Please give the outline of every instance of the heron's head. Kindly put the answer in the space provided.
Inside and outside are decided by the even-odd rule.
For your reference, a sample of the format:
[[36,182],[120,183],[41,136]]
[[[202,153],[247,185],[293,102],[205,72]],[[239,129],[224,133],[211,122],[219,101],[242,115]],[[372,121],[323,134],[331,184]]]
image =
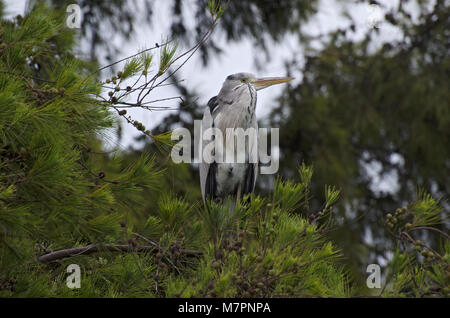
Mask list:
[[223,88],[230,90],[235,90],[241,87],[245,87],[248,85],[252,85],[256,90],[260,90],[276,84],[287,83],[295,78],[289,77],[270,77],[258,78],[254,75],[250,73],[237,73],[228,76],[223,84]]

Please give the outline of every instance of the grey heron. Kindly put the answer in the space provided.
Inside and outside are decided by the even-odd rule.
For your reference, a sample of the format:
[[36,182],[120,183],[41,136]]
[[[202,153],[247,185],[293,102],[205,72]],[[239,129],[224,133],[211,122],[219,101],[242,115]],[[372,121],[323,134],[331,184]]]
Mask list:
[[[248,134],[248,146],[243,149],[237,147],[237,143],[233,142],[234,135],[229,134],[230,129],[241,128],[245,130],[252,128],[257,131],[258,125],[255,113],[257,98],[257,91],[273,85],[292,81],[292,77],[276,77],[256,78],[252,73],[238,73],[227,76],[218,95],[210,99],[204,112],[201,128],[203,133],[211,127],[221,132],[222,139],[222,147],[215,148],[210,153],[209,158],[205,158],[205,153],[200,153],[200,182],[203,201],[210,200],[219,201],[230,195],[236,197],[238,202],[240,197],[253,192],[258,174],[258,162],[248,160],[258,153],[258,146],[257,135]],[[228,151],[238,156],[240,152],[244,151],[245,162],[228,162],[217,160],[217,156],[222,156]],[[204,149],[208,142],[201,136],[202,145],[200,149]],[[215,135],[211,135],[211,140],[214,140]]]

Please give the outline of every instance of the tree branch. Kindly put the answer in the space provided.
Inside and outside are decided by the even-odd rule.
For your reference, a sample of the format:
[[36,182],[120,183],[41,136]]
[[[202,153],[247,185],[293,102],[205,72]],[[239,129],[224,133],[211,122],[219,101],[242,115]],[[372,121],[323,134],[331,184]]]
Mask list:
[[[161,250],[159,247],[146,245],[138,245],[134,246],[127,244],[118,244],[114,245],[104,244],[92,244],[84,247],[73,248],[60,250],[39,256],[37,260],[41,263],[46,263],[65,258],[70,257],[81,255],[87,255],[95,253],[108,251],[111,252],[139,253],[148,252],[155,253]],[[180,249],[180,253],[192,257],[202,255],[201,251],[194,250]]]

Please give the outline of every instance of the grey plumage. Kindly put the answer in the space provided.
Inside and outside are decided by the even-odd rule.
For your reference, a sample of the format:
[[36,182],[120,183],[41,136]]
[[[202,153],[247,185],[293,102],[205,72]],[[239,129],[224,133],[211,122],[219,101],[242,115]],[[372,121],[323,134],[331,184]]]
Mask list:
[[202,134],[209,128],[215,128],[222,132],[224,148],[222,152],[217,148],[205,157],[203,151],[206,145],[212,141],[202,138],[202,153],[200,153],[200,182],[203,200],[208,198],[214,200],[223,199],[227,196],[232,195],[238,198],[254,191],[256,181],[258,173],[258,162],[254,160],[257,156],[257,134],[250,134],[247,139],[248,143],[245,149],[245,162],[238,163],[221,162],[218,158],[231,148],[234,154],[244,150],[236,148],[236,142],[232,148],[231,140],[231,136],[226,128],[242,128],[244,131],[251,127],[257,132],[258,126],[255,113],[257,98],[257,90],[276,84],[289,81],[293,78],[270,78],[256,79],[254,75],[249,73],[237,73],[227,77],[218,95],[210,99],[204,113],[202,121]]

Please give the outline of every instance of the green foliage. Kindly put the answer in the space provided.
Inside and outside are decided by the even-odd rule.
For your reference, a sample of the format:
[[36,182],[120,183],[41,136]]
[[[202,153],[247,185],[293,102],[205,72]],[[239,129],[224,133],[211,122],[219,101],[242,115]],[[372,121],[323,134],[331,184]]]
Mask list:
[[300,202],[305,201],[307,190],[307,188],[304,183],[299,184],[295,184],[289,181],[283,182],[278,180],[274,188],[273,196],[274,202],[282,202],[283,204],[282,208],[288,211],[290,211],[297,207]]
[[177,43],[173,44],[175,45],[169,45],[171,44],[164,45],[161,51],[160,55],[160,59],[159,72],[160,74],[164,72],[173,62],[174,58],[177,48]]
[[[449,256],[450,242],[450,236],[431,225],[437,226],[441,222],[448,221],[445,217],[439,217],[442,210],[438,200],[434,199],[428,194],[421,190],[416,200],[408,206],[397,209],[394,214],[388,213],[386,217],[386,224],[398,244],[393,256],[387,268],[386,282],[381,295],[386,296],[417,297],[448,297],[450,282],[450,260]],[[440,236],[440,247],[435,250],[429,245],[418,239],[423,232],[437,232]]]
[[[122,255],[104,252],[90,256],[81,255],[58,261],[55,267],[32,262],[32,266],[18,266],[8,274],[14,278],[14,287],[0,292],[4,296],[34,296],[127,297],[266,297],[333,296],[344,297],[350,295],[345,270],[336,261],[339,256],[338,250],[319,233],[317,226],[289,211],[299,208],[303,202],[298,202],[293,206],[289,195],[298,185],[285,185],[279,187],[279,197],[276,202],[252,195],[246,199],[247,203],[236,206],[211,203],[208,207],[200,206],[196,208],[182,199],[165,195],[161,197],[157,210],[150,216],[142,227],[135,223],[134,228],[149,237],[137,234],[136,239],[144,244],[153,240],[158,248],[154,253]],[[83,273],[81,289],[72,291],[65,286],[65,268],[70,263],[80,264]],[[117,227],[119,219],[112,221],[104,215],[89,221],[84,229],[91,232],[104,231],[111,227],[108,232],[121,231]],[[199,254],[189,255],[190,249],[197,249]],[[127,223],[124,233],[132,234]]]
[[[440,229],[447,219],[442,202],[421,190],[413,202],[386,215],[383,223],[395,244],[384,251],[392,254],[384,277],[382,290],[367,291],[342,262],[351,256],[337,246],[332,234],[337,229],[334,217],[339,198],[352,192],[345,182],[336,182],[342,189],[324,185],[323,162],[319,161],[319,178],[314,175],[312,167],[295,162],[296,181],[277,178],[273,190],[266,196],[250,195],[237,204],[232,200],[204,205],[200,200],[198,186],[184,181],[197,179],[188,166],[175,166],[155,153],[103,152],[101,139],[106,130],[114,127],[116,120],[99,96],[105,84],[95,79],[96,66],[75,58],[72,49],[76,43],[74,33],[63,26],[64,13],[38,6],[24,18],[0,23],[0,297],[298,297],[379,295],[389,297],[449,296],[450,243],[448,235]],[[340,123],[326,125],[324,118],[335,115],[335,104],[326,96],[317,96],[305,88],[316,84],[307,80],[301,90],[301,103],[313,103],[314,109],[299,108],[317,120],[306,123],[308,129],[328,127],[332,136],[321,130],[318,138],[331,138],[328,150],[342,152],[350,135]],[[123,70],[108,81],[119,85],[134,76],[142,76],[150,67],[153,55],[145,53],[127,61]],[[37,257],[59,250],[91,245],[99,246],[99,251],[79,253],[45,263]],[[66,284],[68,264],[81,265],[81,289],[69,289]],[[335,57],[323,54],[318,65],[307,64],[321,74],[337,67]],[[160,65],[164,71],[173,63],[176,46],[162,46]],[[354,167],[343,168],[329,157],[323,156],[327,166],[343,178],[348,171],[352,177]],[[426,232],[439,236],[439,245],[429,243]],[[377,62],[378,56],[369,62],[363,59],[358,65],[364,67]],[[320,192],[314,191],[313,182],[320,182]],[[101,249],[107,245],[127,248]],[[235,8],[247,3],[230,2]],[[217,2],[210,3],[217,14]],[[344,150],[342,160],[350,159]]]
[[[292,198],[307,193],[311,170],[305,166],[300,170],[306,181],[300,185],[280,181],[270,203],[264,198],[252,196],[237,206],[232,202],[205,207],[165,192],[152,207],[146,205],[146,193],[153,193],[158,187],[162,173],[155,171],[155,158],[145,153],[130,161],[126,153],[104,154],[98,139],[105,129],[114,126],[114,120],[105,105],[96,98],[102,87],[91,75],[92,68],[72,56],[73,34],[61,26],[61,16],[39,5],[21,21],[1,22],[6,48],[1,52],[0,97],[2,115],[0,121],[1,134],[0,193],[0,259],[1,279],[0,296],[50,296],[110,297],[131,296],[226,296],[327,295],[344,296],[348,294],[343,269],[334,263],[339,252],[317,232],[317,227],[292,212],[299,209],[306,197]],[[38,263],[36,257],[57,249],[86,246],[91,243],[129,244],[130,252],[138,244],[150,245],[146,253],[132,253],[125,255],[104,251],[91,255],[76,255],[47,264]],[[127,62],[123,71],[109,82],[118,82],[144,71],[151,65],[151,55],[141,55]],[[65,283],[67,264],[79,264],[82,270],[82,289],[69,290]],[[172,63],[176,46],[163,46],[160,66],[165,69]],[[53,42],[66,43],[65,51],[61,48],[61,55],[50,55]],[[18,50],[18,41],[24,49]]]
[[35,246],[46,249],[60,248],[90,242],[110,240],[117,241],[121,236],[119,221],[126,219],[129,208],[139,201],[143,190],[155,187],[160,173],[155,170],[152,157],[145,153],[135,162],[122,162],[123,156],[119,155],[107,159],[108,167],[99,166],[102,160],[100,139],[107,129],[115,127],[115,120],[107,108],[96,97],[101,90],[101,84],[89,75],[95,65],[90,65],[74,57],[72,51],[75,39],[73,31],[64,27],[64,14],[37,5],[28,16],[10,21],[2,20],[0,27],[1,40],[0,61],[0,273],[8,275],[14,266],[33,259],[36,253]]
[[[435,198],[450,194],[449,148],[450,115],[448,82],[449,52],[448,47],[449,7],[444,0],[429,2],[410,0],[393,7],[382,20],[379,28],[368,28],[363,18],[352,19],[354,6],[364,7],[369,1],[347,5],[347,26],[315,37],[303,34],[316,27],[303,24],[316,10],[316,1],[230,1],[218,26],[226,35],[228,44],[236,43],[250,36],[256,47],[265,47],[269,63],[272,50],[287,33],[299,38],[302,45],[292,49],[292,57],[286,63],[286,72],[291,75],[301,74],[297,83],[289,85],[277,101],[278,107],[264,120],[266,125],[280,128],[280,175],[292,182],[301,161],[314,165],[314,177],[308,190],[312,198],[307,205],[314,210],[321,210],[325,184],[338,186],[341,191],[337,211],[337,227],[328,236],[342,248],[353,271],[364,279],[366,264],[376,262],[378,257],[387,257],[386,252],[394,243],[383,223],[383,211],[391,211],[416,199],[416,186],[423,188]],[[176,124],[193,130],[192,118],[201,118],[205,104],[195,103],[198,94],[187,85],[178,84],[178,88],[185,102],[181,104],[179,112],[166,117],[154,131],[164,133]],[[273,180],[262,176],[258,180],[259,191],[269,195],[273,189]],[[192,188],[197,185],[195,168],[189,173],[183,171],[184,183],[189,183],[189,196],[194,196]],[[182,35],[181,42],[192,37],[190,30],[176,24],[172,32]],[[174,22],[184,14],[182,7],[174,6]],[[427,238],[434,248],[439,245],[438,236],[431,234]],[[204,58],[205,63],[214,60],[221,51],[217,50]],[[257,55],[255,64],[265,70],[266,61],[260,61]],[[437,226],[441,231],[448,232],[448,222]],[[206,11],[199,1],[197,16]],[[184,195],[186,191],[179,186],[174,192]],[[205,25],[208,19],[198,19],[200,25]],[[383,44],[387,34],[394,39]],[[449,205],[443,205],[445,213],[449,213]],[[301,211],[306,215],[308,211],[305,206]]]
[[[127,60],[127,61],[123,69],[120,73],[120,83],[125,80],[148,70],[151,65],[153,59],[153,55],[148,52],[143,52],[137,56]],[[112,80],[113,84],[117,84],[113,82],[118,80],[113,78]],[[109,83],[111,82],[111,79],[107,79],[106,82]]]
[[211,0],[209,0],[207,4],[208,9],[210,13],[212,16],[218,18],[216,19],[220,19],[225,11],[225,6],[223,5],[221,5],[221,1]]
[[[444,1],[436,1],[428,6],[423,5],[423,1],[408,1],[408,5],[400,5],[387,14],[380,29],[364,29],[358,22],[350,19],[348,28],[341,28],[321,39],[320,49],[311,48],[315,42],[305,41],[306,51],[304,63],[299,63],[297,57],[293,58],[287,69],[293,73],[301,71],[302,77],[300,84],[288,88],[280,100],[280,105],[271,115],[271,126],[280,127],[280,147],[283,159],[280,163],[280,174],[290,176],[295,173],[299,159],[314,165],[315,177],[311,184],[311,193],[317,198],[323,191],[323,184],[337,185],[341,190],[341,198],[337,213],[343,219],[342,226],[333,233],[332,237],[350,258],[359,271],[368,263],[375,262],[378,257],[386,257],[386,251],[394,244],[382,223],[383,211],[390,211],[416,199],[416,190],[418,186],[430,193],[428,200],[419,200],[419,205],[426,204],[423,216],[417,212],[412,223],[434,225],[441,220],[443,213],[433,213],[433,208],[426,203],[432,197],[441,197],[450,194],[450,172],[448,162],[450,155],[450,123],[448,77],[450,63],[447,32],[449,28],[449,8]],[[380,39],[389,32],[398,35],[395,39],[383,44]],[[431,233],[427,238],[435,249],[439,244],[439,238]],[[411,17],[413,3],[417,4],[417,19]],[[443,222],[437,227],[448,232],[448,223]],[[321,203],[313,200],[310,207],[319,208]],[[368,232],[373,239],[368,244],[364,244]],[[355,32],[364,35],[361,41],[355,39]],[[447,215],[449,211],[448,205],[444,205]],[[378,180],[390,182],[378,184]]]
[[439,201],[434,199],[431,195],[422,190],[418,194],[418,199],[411,205],[410,209],[414,211],[414,217],[412,221],[412,226],[430,226],[437,225],[441,223],[446,223],[448,220],[448,215],[442,213],[443,211],[442,207],[439,203]]

